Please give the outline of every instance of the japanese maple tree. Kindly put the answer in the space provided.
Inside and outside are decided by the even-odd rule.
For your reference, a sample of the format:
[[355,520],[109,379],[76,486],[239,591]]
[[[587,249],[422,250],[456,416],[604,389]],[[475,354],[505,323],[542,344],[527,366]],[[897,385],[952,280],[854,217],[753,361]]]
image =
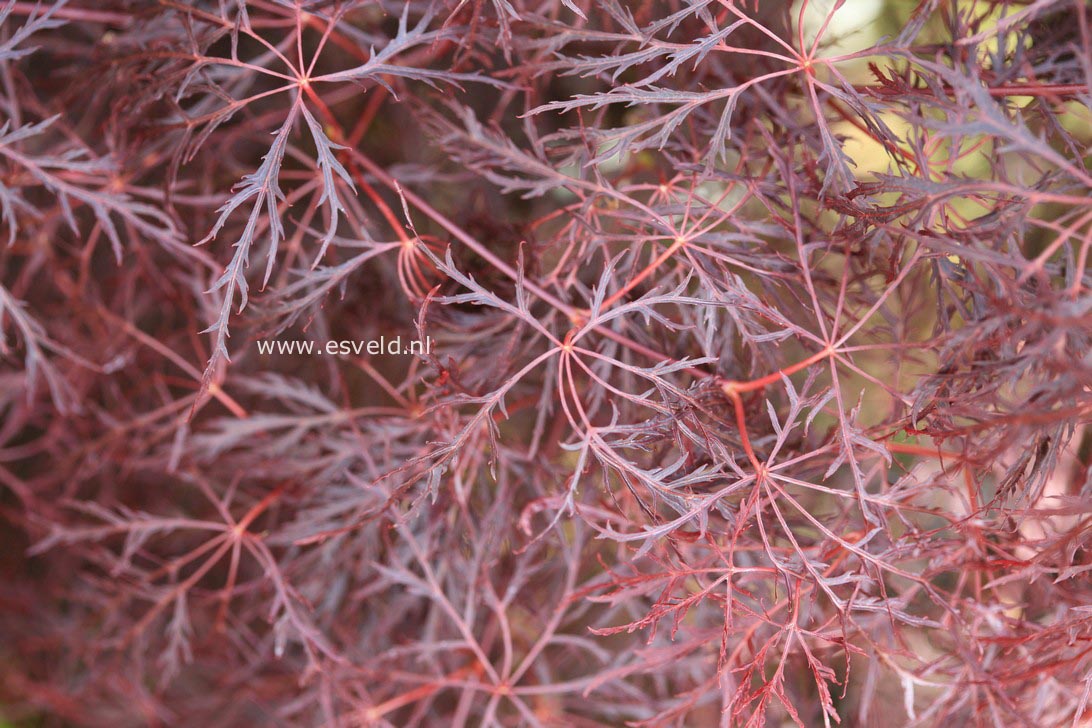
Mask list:
[[[0,715],[15,725],[388,726],[1086,725],[1092,710],[1092,6],[1082,0],[941,0],[899,1],[615,0],[4,0],[0,13]],[[434,340],[427,353],[323,355],[325,342]],[[313,355],[265,356],[259,342],[314,342]]]

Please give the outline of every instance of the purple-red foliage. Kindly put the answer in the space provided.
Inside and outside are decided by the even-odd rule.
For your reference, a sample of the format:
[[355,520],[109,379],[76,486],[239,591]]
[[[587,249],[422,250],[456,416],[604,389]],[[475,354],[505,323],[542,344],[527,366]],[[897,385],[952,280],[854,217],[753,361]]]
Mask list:
[[[805,23],[807,4],[732,0],[157,0],[5,1],[0,12],[0,714],[19,725],[148,726],[1084,725],[1092,708],[1092,428],[1092,130],[1092,12],[1082,0],[921,0],[897,32],[858,52],[832,47],[829,22]],[[365,340],[432,336],[430,356],[261,357],[260,339]],[[860,11],[842,1],[823,4],[819,17]]]

